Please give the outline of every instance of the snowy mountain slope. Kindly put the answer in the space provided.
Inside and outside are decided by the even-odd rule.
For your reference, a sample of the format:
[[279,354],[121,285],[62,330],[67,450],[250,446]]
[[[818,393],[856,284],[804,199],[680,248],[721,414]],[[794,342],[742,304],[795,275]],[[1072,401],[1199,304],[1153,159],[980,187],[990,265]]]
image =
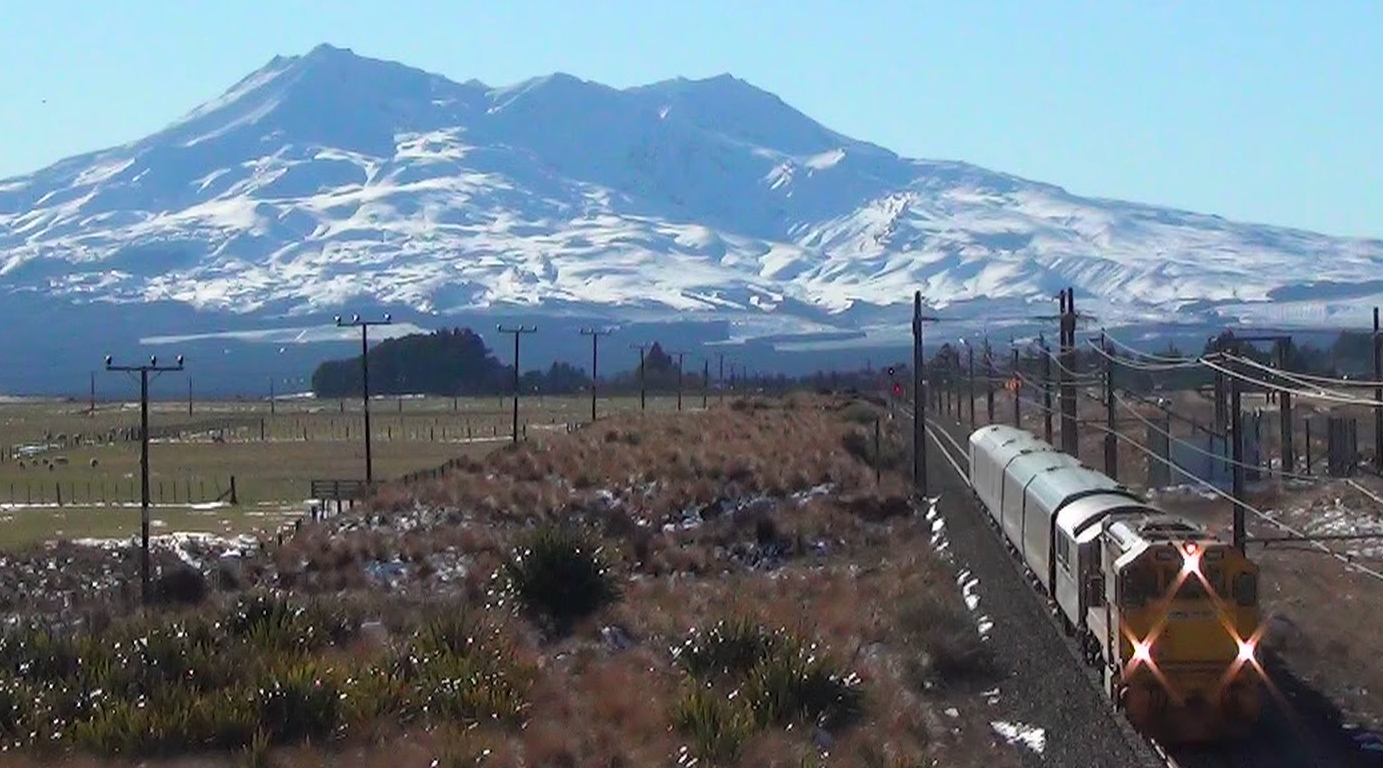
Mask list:
[[621,91],[558,73],[500,89],[446,78],[323,45],[300,57],[279,57],[166,129],[134,143],[68,159],[26,176],[0,181],[0,291],[77,301],[174,302],[221,314],[299,314],[360,305],[406,306],[428,314],[513,306],[541,312],[585,308],[650,317],[742,316],[774,332],[860,326],[871,316],[860,308],[900,304],[918,287],[932,304],[981,314],[986,302],[1043,302],[1069,283],[1112,318],[1160,319],[1179,308],[1204,315],[1221,306],[1245,307],[1285,291],[1309,303],[1313,282],[1335,283],[1328,300],[1349,301],[1352,284],[1383,266],[1383,242],[1345,239],[1124,202],[1076,197],[1058,188],[956,162],[913,160],[831,131],[766,92],[728,76],[671,80]]

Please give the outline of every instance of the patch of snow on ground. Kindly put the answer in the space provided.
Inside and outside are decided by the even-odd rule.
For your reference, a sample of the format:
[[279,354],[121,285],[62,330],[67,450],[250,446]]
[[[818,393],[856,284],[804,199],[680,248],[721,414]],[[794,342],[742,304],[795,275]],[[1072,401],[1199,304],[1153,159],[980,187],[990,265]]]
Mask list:
[[[977,590],[980,581],[967,568],[963,568],[956,574],[956,580],[961,589],[963,599],[969,611],[975,615],[977,629],[982,638],[987,640],[994,623],[988,616],[978,611],[980,599]],[[931,523],[931,545],[946,561],[951,561],[948,550],[949,542],[945,533],[945,521],[938,511],[937,506],[941,496],[928,499],[928,509],[923,518]]]
[[[1307,508],[1296,508],[1288,510],[1269,509],[1264,512],[1266,517],[1291,525],[1310,535],[1326,536],[1383,535],[1383,520],[1368,511],[1354,507],[1338,497]],[[1365,540],[1354,542],[1330,542],[1332,548],[1337,549],[1352,558],[1383,559],[1383,540]]]
[[1045,729],[1020,723],[1012,723],[1005,721],[992,721],[991,726],[995,732],[1008,744],[1020,744],[1030,749],[1037,754],[1042,755],[1045,749]]
[[[190,532],[177,532],[149,537],[151,547],[161,547],[169,549],[182,561],[190,566],[200,568],[202,564],[201,553],[214,552],[223,557],[238,557],[259,544],[254,536],[245,535],[225,537],[210,533]],[[136,536],[125,538],[85,538],[73,540],[72,544],[109,550],[137,547]]]

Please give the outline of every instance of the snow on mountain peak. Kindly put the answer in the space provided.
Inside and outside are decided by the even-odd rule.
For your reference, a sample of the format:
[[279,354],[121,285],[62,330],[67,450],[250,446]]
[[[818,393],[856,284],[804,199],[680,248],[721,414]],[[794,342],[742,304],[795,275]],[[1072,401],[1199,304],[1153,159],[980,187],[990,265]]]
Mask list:
[[1122,202],[1079,198],[1055,187],[952,161],[912,160],[832,131],[768,92],[730,75],[666,81],[620,90],[560,72],[496,89],[475,80],[463,82],[323,44],[300,56],[276,58],[162,131],[130,144],[72,158],[0,186],[0,292],[36,291],[68,301],[173,301],[215,311],[317,312],[363,299],[440,313],[500,305],[616,308],[620,311],[738,313],[811,328],[859,322],[860,307],[902,304],[919,286],[934,305],[1043,302],[1067,283],[1098,297],[1109,316],[1154,317],[1179,307],[1212,313],[1218,304],[1258,300],[1320,281],[1333,281],[1336,300],[1379,289],[1358,285],[1356,276],[1383,266],[1383,245]]

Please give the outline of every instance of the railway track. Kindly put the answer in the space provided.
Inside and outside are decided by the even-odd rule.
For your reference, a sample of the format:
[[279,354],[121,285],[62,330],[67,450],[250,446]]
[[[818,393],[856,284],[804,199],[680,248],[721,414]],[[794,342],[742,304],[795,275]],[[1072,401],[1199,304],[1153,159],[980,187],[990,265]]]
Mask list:
[[[1124,717],[1107,704],[1124,738],[1145,745],[1166,768],[1286,768],[1300,766],[1378,766],[1350,746],[1335,724],[1308,712],[1301,712],[1283,695],[1281,686],[1273,685],[1274,694],[1253,733],[1242,739],[1220,744],[1191,747],[1168,747],[1138,733]],[[969,486],[969,468],[968,435],[963,425],[927,416],[923,427],[931,445],[965,486]],[[1031,591],[1032,598],[1041,600],[1053,634],[1059,638],[1086,679],[1106,703],[1100,682],[1084,660],[1079,648],[1061,631],[1046,601],[1035,591]],[[895,404],[891,409],[897,420],[911,428],[912,416],[907,409]],[[1009,557],[1010,564],[1027,582],[1027,575],[1017,560]]]

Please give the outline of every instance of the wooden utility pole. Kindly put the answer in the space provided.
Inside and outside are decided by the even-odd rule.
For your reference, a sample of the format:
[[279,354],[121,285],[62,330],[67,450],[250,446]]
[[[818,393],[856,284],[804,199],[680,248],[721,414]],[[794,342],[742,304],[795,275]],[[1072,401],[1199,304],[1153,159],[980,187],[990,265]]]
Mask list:
[[1061,292],[1060,306],[1061,354],[1059,378],[1061,383],[1060,392],[1062,450],[1074,457],[1079,457],[1079,446],[1077,430],[1077,409],[1075,387],[1072,377],[1075,356],[1074,351],[1076,323],[1076,312],[1074,304],[1074,288],[1068,288]]
[[1020,394],[1021,380],[1018,375],[1019,367],[1019,350],[1015,345],[1012,351],[1012,358],[1011,369],[1012,377],[1009,383],[1012,392],[1013,400],[1013,408],[1014,426],[1021,429],[1021,414],[1020,405],[1021,401]]
[[718,362],[718,373],[717,382],[719,391],[718,395],[720,403],[724,403],[725,391],[724,352],[717,352]]
[[593,423],[597,418],[598,357],[598,339],[602,336],[612,334],[614,329],[581,328],[579,333],[592,339],[591,406],[591,419]]
[[972,432],[976,429],[976,401],[975,382],[974,351],[973,346],[967,341],[968,380],[969,414],[969,421]]
[[680,412],[683,408],[683,362],[684,358],[687,353],[684,351],[668,352],[668,355],[677,357],[677,383],[676,410]]
[[1101,349],[1105,352],[1104,379],[1104,396],[1106,411],[1106,432],[1104,438],[1104,449],[1105,471],[1111,479],[1118,480],[1118,447],[1115,429],[1116,423],[1114,392],[1114,363],[1112,359],[1113,352],[1102,331],[1101,336]]
[[497,332],[511,334],[514,340],[514,358],[512,428],[512,442],[516,443],[520,440],[519,419],[520,371],[520,339],[523,335],[536,333],[537,327],[521,325],[506,328],[503,324],[498,324]]
[[[1222,371],[1216,369],[1214,375],[1214,411],[1215,431],[1221,434],[1226,434],[1228,422],[1228,416],[1226,376]],[[1216,337],[1211,340],[1211,347],[1214,353],[1219,353],[1223,351],[1223,344],[1220,337]]]
[[1377,404],[1374,409],[1375,451],[1374,459],[1376,468],[1383,470],[1383,337],[1380,333],[1380,313],[1378,307],[1373,307],[1373,335],[1372,339],[1373,363],[1373,375],[1375,383],[1374,398]]
[[1042,365],[1041,369],[1042,381],[1043,413],[1044,439],[1048,444],[1052,444],[1053,434],[1053,405],[1051,379],[1051,365],[1050,350],[1043,336],[1039,335],[1039,345],[1042,357]]
[[[364,434],[366,485],[373,484],[372,441],[369,404],[370,400],[368,366],[368,330],[369,326],[388,325],[392,323],[390,314],[386,312],[381,320],[365,320],[357,313],[348,321],[339,316],[334,317],[337,327],[359,327],[361,331],[362,369],[362,402]],[[261,433],[263,430],[263,424],[261,420]]]
[[708,408],[709,384],[709,358],[703,358],[702,402],[703,411]]
[[141,451],[140,457],[141,517],[141,592],[143,603],[151,603],[150,536],[149,425],[149,374],[182,371],[184,360],[183,355],[177,355],[175,366],[159,366],[156,357],[151,357],[148,365],[134,365],[126,366],[114,365],[112,357],[108,355],[105,359],[106,371],[138,372],[140,380],[140,429]]
[[922,369],[924,363],[921,300],[920,290],[915,291],[912,322],[913,348],[912,370],[913,374],[913,425],[912,446],[913,450],[912,477],[914,491],[921,498],[926,498],[928,493],[925,432],[925,381]]
[[995,420],[994,381],[994,371],[991,347],[987,335],[984,342],[984,351],[983,355],[985,368],[986,384],[986,394],[987,424],[993,424]]
[[639,358],[638,375],[640,395],[640,411],[646,411],[645,361],[645,351],[649,344],[632,344],[631,347],[637,349],[639,353]]
[[1238,377],[1228,377],[1230,392],[1229,414],[1232,433],[1232,495],[1233,499],[1232,536],[1233,546],[1241,552],[1244,551],[1246,538],[1245,533],[1245,520],[1243,504],[1245,490],[1243,426],[1242,421],[1241,394],[1241,385]]
[[[1284,478],[1295,471],[1295,448],[1294,444],[1292,395],[1284,388],[1278,391],[1281,470]],[[1289,364],[1290,336],[1278,340],[1276,346],[1277,367],[1285,372]]]

